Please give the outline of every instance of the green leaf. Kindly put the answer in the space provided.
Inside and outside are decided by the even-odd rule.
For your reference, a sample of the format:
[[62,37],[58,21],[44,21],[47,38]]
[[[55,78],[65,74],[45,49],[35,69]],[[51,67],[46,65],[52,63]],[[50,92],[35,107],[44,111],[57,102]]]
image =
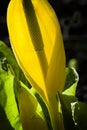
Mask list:
[[[20,120],[19,113],[17,105],[15,98],[14,91],[14,78],[12,74],[11,74],[9,70],[7,71],[3,70],[0,66],[0,113],[1,111],[0,116],[0,122],[1,120],[0,124],[0,128],[4,129],[5,130],[5,129],[8,130],[6,129],[13,130],[22,130],[22,126]],[[5,124],[2,124],[2,120],[3,122]]]
[[75,96],[76,92],[76,88],[78,83],[79,78],[77,73],[75,69],[73,68],[67,68],[66,71],[66,76],[65,87],[63,93],[64,94],[68,95]]
[[31,87],[29,83],[25,77],[22,71],[18,65],[13,53],[12,52],[11,48],[7,47],[7,46],[4,42],[0,41],[0,58],[2,59],[6,59],[8,64],[9,64],[9,67],[13,75],[14,75],[26,85],[26,86]]
[[73,102],[75,103],[71,103],[72,115],[73,119],[75,124],[78,129],[79,130],[87,130],[87,110],[86,112],[87,108],[87,104],[80,102]]
[[63,95],[65,94],[59,94],[59,97],[62,111],[64,124],[65,130],[87,130],[87,122],[86,124],[87,120],[87,111],[86,113],[87,108],[87,104],[80,102],[79,102],[77,98],[73,96]]
[[64,94],[59,94],[59,97],[62,111],[64,124],[65,130],[75,130],[75,127],[74,122],[72,118],[72,117],[71,104],[70,106],[71,102],[74,102],[78,100],[76,99],[72,96],[62,95]]
[[45,103],[42,99],[38,93],[35,93],[35,95],[41,107],[46,121],[48,128],[48,130],[53,130],[50,117],[49,112]]

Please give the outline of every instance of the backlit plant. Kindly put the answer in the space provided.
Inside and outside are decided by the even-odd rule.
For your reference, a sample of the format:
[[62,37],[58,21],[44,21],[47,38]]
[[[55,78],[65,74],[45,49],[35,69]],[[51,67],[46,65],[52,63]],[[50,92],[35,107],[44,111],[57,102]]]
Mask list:
[[[13,52],[2,42],[0,42],[0,98],[1,96],[0,105],[0,110],[4,110],[4,117],[6,114],[6,119],[4,122],[10,124],[4,127],[4,129],[27,130],[72,130],[76,129],[77,130],[81,130],[87,128],[85,123],[80,124],[84,115],[83,109],[86,109],[87,105],[78,101],[79,100],[75,97],[77,82],[78,84],[78,75],[74,68],[66,68],[65,55],[62,37],[60,27],[58,20],[54,11],[47,0],[11,0],[8,7],[7,12],[7,23],[10,41]],[[85,113],[85,119],[87,116]],[[16,61],[15,59],[16,56]]]

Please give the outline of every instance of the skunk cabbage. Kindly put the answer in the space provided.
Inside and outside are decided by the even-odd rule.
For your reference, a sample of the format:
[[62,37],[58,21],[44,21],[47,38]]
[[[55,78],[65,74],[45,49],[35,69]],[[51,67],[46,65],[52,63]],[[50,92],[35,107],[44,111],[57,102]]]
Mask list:
[[[56,112],[58,112],[56,97],[57,93],[62,91],[64,87],[65,77],[65,55],[62,37],[60,27],[56,16],[54,11],[47,0],[11,0],[8,7],[7,14],[7,23],[10,40],[12,47],[13,51],[20,66],[25,74],[25,75],[31,84],[36,90],[43,98],[46,103],[49,107],[51,113],[52,110],[52,115],[56,116]],[[55,112],[53,112],[54,103],[56,105]],[[55,122],[57,118],[56,118],[52,120]]]

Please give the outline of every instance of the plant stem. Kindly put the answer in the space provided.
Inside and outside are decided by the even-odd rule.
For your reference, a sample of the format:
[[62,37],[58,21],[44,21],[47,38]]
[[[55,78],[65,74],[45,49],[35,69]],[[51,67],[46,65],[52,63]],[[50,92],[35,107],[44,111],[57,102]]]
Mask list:
[[63,122],[62,113],[58,110],[59,106],[59,100],[58,102],[55,96],[54,98],[52,97],[49,101],[48,107],[49,111],[49,112],[51,119],[53,130],[64,130],[64,126]]

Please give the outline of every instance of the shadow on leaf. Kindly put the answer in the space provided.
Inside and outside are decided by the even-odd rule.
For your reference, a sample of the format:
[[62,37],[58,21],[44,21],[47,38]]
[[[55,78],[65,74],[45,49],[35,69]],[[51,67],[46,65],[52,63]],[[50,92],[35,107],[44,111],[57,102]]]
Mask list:
[[2,106],[0,104],[0,130],[14,130],[14,129],[11,125],[9,121],[6,116],[5,112]]

